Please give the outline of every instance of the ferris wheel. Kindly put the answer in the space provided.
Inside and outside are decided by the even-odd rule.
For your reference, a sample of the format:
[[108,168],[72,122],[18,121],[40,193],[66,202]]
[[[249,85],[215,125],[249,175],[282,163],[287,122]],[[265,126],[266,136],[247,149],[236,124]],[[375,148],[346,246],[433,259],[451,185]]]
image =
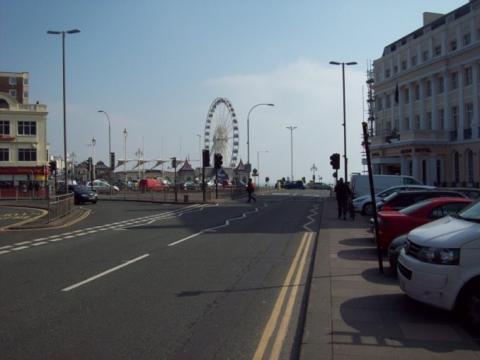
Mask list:
[[216,98],[210,106],[207,116],[204,135],[204,148],[210,151],[211,158],[216,153],[222,154],[224,164],[229,167],[235,167],[238,159],[239,145],[239,132],[238,123],[234,109],[229,100],[225,98]]

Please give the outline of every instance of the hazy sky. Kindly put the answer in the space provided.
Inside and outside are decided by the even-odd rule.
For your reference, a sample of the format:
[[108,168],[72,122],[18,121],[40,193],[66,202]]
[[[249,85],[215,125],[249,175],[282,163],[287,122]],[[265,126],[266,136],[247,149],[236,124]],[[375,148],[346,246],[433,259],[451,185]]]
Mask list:
[[118,159],[123,157],[123,129],[128,128],[127,157],[133,160],[135,151],[144,143],[146,160],[176,157],[200,160],[197,134],[203,134],[207,112],[211,102],[218,97],[227,97],[235,107],[240,129],[240,157],[246,162],[246,116],[252,105],[264,102],[275,102],[275,107],[257,107],[250,116],[250,156],[253,166],[257,167],[257,151],[269,151],[260,153],[261,175],[276,179],[290,174],[290,132],[285,126],[292,125],[299,127],[294,132],[294,176],[311,178],[310,168],[315,163],[324,181],[332,182],[329,154],[343,151],[341,68],[327,64],[330,60],[359,62],[346,70],[347,124],[349,172],[361,171],[361,123],[363,119],[362,88],[365,84],[367,63],[381,56],[384,46],[422,26],[422,13],[426,11],[445,13],[465,4],[467,0],[364,0],[329,1],[317,0],[225,0],[221,1],[197,0],[131,0],[0,0],[0,71],[30,72],[30,101],[48,105],[48,138],[51,154],[63,154],[61,37],[46,34],[47,30],[81,29],[81,33],[66,36],[68,151],[76,153],[79,161],[91,155],[90,139],[95,136],[97,158],[107,161],[108,151],[108,130],[105,116],[96,112],[101,108],[109,113],[112,124],[112,148]]

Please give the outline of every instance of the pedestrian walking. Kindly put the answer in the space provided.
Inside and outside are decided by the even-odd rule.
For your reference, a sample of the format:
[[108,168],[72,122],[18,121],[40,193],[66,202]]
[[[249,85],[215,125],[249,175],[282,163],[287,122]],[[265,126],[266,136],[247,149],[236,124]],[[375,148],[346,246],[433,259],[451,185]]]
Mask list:
[[342,218],[346,221],[346,216],[349,211],[351,216],[350,208],[350,204],[352,196],[352,193],[347,183],[344,182],[343,178],[340,178],[337,183],[335,187],[336,198],[337,202],[338,214],[338,219]]
[[344,201],[343,184],[343,178],[340,178],[335,186],[334,191],[336,195],[337,204],[337,208],[338,218],[340,219],[342,216],[344,211],[343,210]]
[[256,202],[256,198],[253,194],[255,190],[255,187],[253,183],[251,178],[249,178],[246,189],[248,195],[248,199],[247,202],[250,203],[252,199],[255,203]]

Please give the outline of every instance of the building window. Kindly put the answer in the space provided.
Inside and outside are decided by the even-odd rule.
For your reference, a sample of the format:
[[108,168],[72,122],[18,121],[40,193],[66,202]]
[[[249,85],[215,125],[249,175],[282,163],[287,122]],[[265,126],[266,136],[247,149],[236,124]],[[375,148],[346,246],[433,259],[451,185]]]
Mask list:
[[411,59],[411,66],[416,66],[417,64],[417,56],[412,56]]
[[473,171],[474,164],[473,159],[473,153],[471,150],[467,150],[466,152],[467,172],[467,182],[472,183],[473,183],[474,176]]
[[466,46],[470,44],[471,42],[471,34],[469,33],[467,33],[463,35],[463,46]]
[[409,90],[410,89],[406,88],[404,90],[404,99],[406,104],[409,103]]
[[465,128],[472,128],[473,124],[473,103],[466,103],[465,106]]
[[391,74],[391,73],[390,69],[386,69],[385,72],[385,78],[389,78]]
[[434,56],[439,56],[441,55],[441,51],[442,49],[441,45],[437,45],[436,47],[435,45],[434,52]]
[[382,111],[383,110],[382,97],[378,97],[376,100],[376,107],[378,111]]
[[420,128],[420,115],[415,115],[415,121],[414,128],[415,130],[419,130]]
[[439,77],[438,80],[438,93],[443,93],[444,91],[444,79],[443,77]]
[[464,69],[465,82],[465,86],[467,86],[472,85],[473,81],[473,76],[472,67],[468,67]]
[[404,129],[406,130],[410,130],[409,118],[407,117],[405,117],[404,120]]
[[424,50],[426,51],[423,51],[422,55],[422,59],[424,62],[428,60],[429,56],[429,54],[428,50]]
[[398,71],[398,66],[396,65],[394,65],[393,70],[393,71],[395,75]]
[[0,148],[0,161],[9,161],[9,149],[7,148]]
[[451,86],[452,90],[458,88],[458,72],[455,72],[451,73]]
[[401,63],[401,70],[404,71],[407,69],[407,61],[405,60],[404,59]]
[[438,112],[438,118],[439,126],[440,130],[445,130],[445,116],[444,109],[439,109]]
[[17,85],[17,78],[15,77],[9,77],[9,85]]
[[9,91],[9,95],[13,97],[16,97],[17,96],[17,92],[16,89],[10,89]]
[[427,129],[430,130],[432,129],[432,112],[427,112]]
[[428,97],[432,96],[432,86],[431,81],[427,81],[425,82],[426,92],[426,96]]
[[36,149],[19,149],[18,152],[18,160],[21,161],[35,161],[37,160],[37,156]]
[[455,39],[451,41],[450,44],[450,50],[453,51],[457,50],[457,40]]
[[24,78],[23,80],[23,84],[26,85],[28,85],[28,78]]
[[24,96],[23,94],[24,98],[26,98],[28,97],[28,91],[24,91]]
[[451,128],[455,130],[458,128],[458,106],[452,106],[451,109]]
[[18,124],[18,134],[21,135],[36,135],[36,122],[34,121],[19,121]]
[[414,94],[415,100],[419,100],[420,98],[420,88],[418,84],[416,84],[414,88]]
[[10,135],[10,121],[6,120],[0,120],[0,135]]
[[387,94],[385,98],[386,102],[385,107],[388,108],[386,109],[391,108],[391,98],[390,94]]

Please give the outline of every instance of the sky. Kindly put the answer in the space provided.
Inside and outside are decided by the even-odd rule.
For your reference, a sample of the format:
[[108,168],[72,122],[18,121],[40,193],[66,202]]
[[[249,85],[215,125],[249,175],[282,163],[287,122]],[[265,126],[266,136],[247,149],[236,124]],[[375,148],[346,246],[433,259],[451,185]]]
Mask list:
[[48,140],[51,154],[63,154],[62,65],[61,36],[47,35],[46,30],[81,29],[80,33],[66,36],[67,147],[69,153],[74,152],[78,162],[92,155],[91,139],[96,138],[95,158],[108,162],[108,124],[102,109],[110,115],[112,146],[118,160],[124,157],[124,129],[127,129],[127,159],[135,159],[137,150],[143,147],[145,160],[189,158],[195,167],[199,165],[199,134],[203,134],[210,104],[216,97],[225,97],[233,104],[239,124],[240,140],[239,158],[247,162],[247,113],[257,103],[275,103],[274,107],[259,106],[250,114],[250,161],[254,168],[258,167],[262,181],[268,176],[272,180],[290,176],[290,132],[286,126],[296,126],[293,135],[293,177],[311,179],[313,164],[317,168],[316,177],[328,183],[333,182],[330,155],[336,152],[343,154],[342,67],[329,65],[329,61],[347,62],[356,61],[358,65],[345,68],[346,93],[347,154],[349,173],[362,171],[362,121],[366,120],[364,98],[367,66],[380,57],[385,46],[422,26],[422,12],[447,13],[468,2],[453,0],[363,0],[326,1],[318,0],[76,0],[0,0],[0,71],[30,72],[30,103],[38,101],[48,107]]

